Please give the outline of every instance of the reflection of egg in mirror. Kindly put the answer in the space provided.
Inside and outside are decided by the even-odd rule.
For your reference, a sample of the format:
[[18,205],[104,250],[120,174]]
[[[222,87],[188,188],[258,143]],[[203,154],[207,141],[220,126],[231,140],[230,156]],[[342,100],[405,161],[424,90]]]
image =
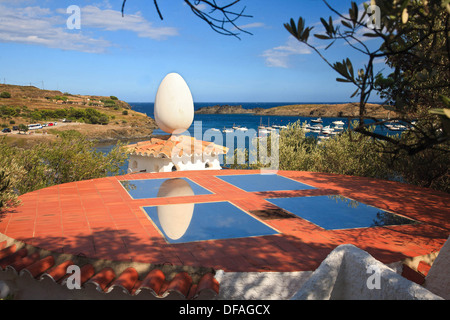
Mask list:
[[157,92],[154,105],[154,115],[156,123],[160,129],[168,133],[181,133],[187,130],[190,126],[194,118],[194,108],[193,99],[188,85],[180,75],[176,73],[169,73],[162,81]]
[[[173,240],[177,240],[183,236],[189,227],[193,214],[195,203],[188,203],[184,204],[161,205],[157,207],[158,218],[161,226],[166,236]],[[165,181],[161,186],[158,193],[157,197],[191,196],[195,194],[188,182],[182,179],[171,179]]]

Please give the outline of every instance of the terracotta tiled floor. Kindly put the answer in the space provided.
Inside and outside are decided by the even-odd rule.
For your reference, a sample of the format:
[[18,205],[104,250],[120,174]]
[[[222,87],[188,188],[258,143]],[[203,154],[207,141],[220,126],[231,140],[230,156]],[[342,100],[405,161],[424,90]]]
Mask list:
[[[39,190],[21,196],[22,205],[0,217],[0,231],[8,236],[48,250],[74,254],[82,254],[88,257],[162,264],[206,266],[227,271],[299,271],[314,270],[333,248],[341,244],[350,243],[366,250],[384,264],[440,250],[450,233],[449,195],[404,184],[378,180],[337,175],[305,172],[279,171],[278,174],[318,188],[310,190],[262,192],[246,192],[221,180],[217,176],[235,174],[255,174],[259,171],[237,170],[222,170],[218,171],[190,171],[152,174],[144,173],[70,183]],[[203,241],[177,244],[168,244],[141,207],[148,206],[192,202],[199,203],[204,202],[229,201],[251,215],[250,211],[275,208],[265,198],[300,196],[329,195],[338,194],[420,221],[420,224],[338,230],[325,230],[301,218],[280,218],[263,221],[281,233],[268,236]],[[158,198],[133,200],[119,181],[124,180],[185,177],[209,190],[212,194],[184,197]]]

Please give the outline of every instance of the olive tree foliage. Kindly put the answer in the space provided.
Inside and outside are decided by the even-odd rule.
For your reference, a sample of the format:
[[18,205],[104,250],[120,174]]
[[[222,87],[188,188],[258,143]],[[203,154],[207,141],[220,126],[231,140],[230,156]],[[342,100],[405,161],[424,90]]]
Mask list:
[[[356,120],[349,128],[344,131],[340,134],[329,138],[318,143],[316,138],[306,136],[306,132],[303,125],[298,122],[288,125],[287,129],[280,130],[280,137],[279,154],[280,160],[280,170],[295,170],[321,172],[386,179],[391,179],[395,176],[388,167],[383,159],[384,155],[376,143],[374,143],[374,138],[352,131],[351,127],[359,126]],[[367,129],[373,131],[374,128]]]
[[[448,106],[447,100],[450,95],[450,45],[448,36],[450,28],[450,6],[448,0],[373,0],[364,4],[364,10],[360,10],[354,1],[346,14],[339,12],[323,0],[332,13],[338,16],[338,22],[331,17],[320,19],[324,32],[313,34],[318,41],[324,41],[326,45],[313,45],[311,39],[313,27],[306,27],[304,18],[300,17],[296,22],[293,18],[283,26],[299,41],[315,51],[328,65],[338,73],[337,81],[351,84],[356,88],[351,97],[359,96],[359,107],[358,124],[353,131],[385,141],[392,147],[389,151],[397,154],[402,151],[411,156],[426,149],[437,146],[448,151],[450,132],[446,130],[448,117],[441,117],[443,121],[439,121],[439,117]],[[366,104],[371,96],[376,93],[382,97],[394,115],[390,120],[399,120],[409,123],[416,138],[407,140],[383,135],[369,130],[368,115],[366,111]],[[338,42],[344,43],[366,58],[366,63],[359,67],[355,66],[349,58],[336,62],[328,61],[325,51]],[[374,63],[382,59],[394,70],[388,76],[374,70]],[[379,125],[383,125],[387,120],[372,119]],[[369,39],[371,44],[380,43],[373,48],[368,44]],[[380,15],[375,16],[376,9]]]
[[57,140],[50,142],[43,142],[26,149],[10,146],[4,138],[0,140],[0,210],[17,205],[17,196],[29,192],[54,185],[70,182],[103,177],[122,173],[120,167],[126,162],[127,154],[120,142],[107,154],[95,150],[93,142],[89,141],[78,132],[67,131],[62,133]]
[[[189,7],[193,14],[209,25],[211,29],[220,34],[228,36],[233,36],[239,39],[239,32],[250,34],[251,33],[239,27],[236,22],[240,17],[248,18],[253,16],[244,14],[246,7],[240,9],[236,9],[237,5],[241,0],[228,1],[224,4],[218,4],[223,1],[209,0],[184,0],[184,3]],[[160,19],[163,20],[163,15],[159,8],[158,1],[154,0],[153,3]],[[127,0],[123,0],[122,7],[122,15],[124,15],[124,11]]]
[[[396,179],[396,173],[391,170],[385,160],[385,155],[374,141],[373,137],[365,136],[350,129],[345,130],[340,134],[318,143],[317,139],[312,136],[307,136],[304,124],[299,121],[288,124],[286,128],[279,131],[279,139],[264,139],[268,143],[267,150],[262,157],[260,151],[257,147],[241,150],[237,148],[234,152],[234,161],[240,156],[246,156],[247,163],[236,161],[230,163],[230,168],[237,169],[264,169],[269,159],[264,159],[271,157],[272,150],[277,149],[279,160],[279,170],[287,170],[321,172],[386,179]],[[260,145],[259,138],[255,138],[253,142],[258,146]],[[356,127],[358,124],[356,120],[351,126]],[[368,129],[373,131],[374,127]],[[263,149],[267,148],[264,144]]]

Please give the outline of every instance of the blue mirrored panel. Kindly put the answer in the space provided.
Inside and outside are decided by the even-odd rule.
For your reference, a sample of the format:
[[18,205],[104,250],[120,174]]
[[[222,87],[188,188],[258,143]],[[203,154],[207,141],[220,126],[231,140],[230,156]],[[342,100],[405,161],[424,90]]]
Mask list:
[[317,189],[313,187],[296,181],[285,177],[274,174],[246,174],[242,175],[233,175],[215,176],[245,191],[250,192],[278,191],[298,190],[311,189]]
[[228,202],[212,202],[210,203],[195,203],[175,204],[147,207],[143,207],[148,216],[164,236],[168,243],[183,243],[197,241],[238,238],[271,235],[279,233],[267,225],[256,219],[232,204]]
[[154,179],[132,180],[120,181],[129,194],[134,199],[141,199],[165,197],[189,196],[198,195],[209,194],[213,193],[206,189],[186,178],[173,178],[169,179]]
[[329,196],[294,197],[290,198],[265,199],[277,206],[313,223],[327,230],[358,228],[380,226],[410,224],[418,222],[354,200],[338,195]]

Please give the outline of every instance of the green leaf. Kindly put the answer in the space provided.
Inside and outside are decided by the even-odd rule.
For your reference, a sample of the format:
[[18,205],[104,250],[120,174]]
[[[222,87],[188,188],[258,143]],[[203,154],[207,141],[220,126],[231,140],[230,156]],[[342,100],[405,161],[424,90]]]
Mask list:
[[349,73],[348,75],[347,69],[344,64],[345,63],[337,62],[332,67],[340,74],[344,77],[348,79],[349,77],[350,79]]
[[359,89],[357,89],[351,96],[350,98],[352,98],[357,95],[357,94],[359,91]]
[[320,34],[314,34],[314,36],[320,39],[325,40],[329,40],[330,38],[329,36]]
[[445,105],[450,107],[450,98],[446,96],[442,95],[439,96],[440,99]]
[[326,50],[332,45],[334,44],[336,40],[333,41],[328,45],[327,46],[325,49]]
[[301,39],[303,42],[307,42],[311,28],[306,28],[302,35]]
[[352,28],[351,23],[350,25],[347,21],[343,20],[341,22],[344,26],[348,28]]
[[330,33],[329,30],[329,26],[325,19],[324,18],[320,18],[320,20],[324,27],[328,35]]
[[374,33],[364,33],[363,36],[368,37],[372,37],[373,38],[378,37],[380,36]]
[[358,14],[359,12],[357,4],[354,2],[350,3],[352,4],[352,8],[355,14],[355,21],[358,21]]
[[346,64],[347,68],[349,71],[352,79],[354,79],[354,73],[352,64],[350,60],[349,59],[348,57],[346,60]]

